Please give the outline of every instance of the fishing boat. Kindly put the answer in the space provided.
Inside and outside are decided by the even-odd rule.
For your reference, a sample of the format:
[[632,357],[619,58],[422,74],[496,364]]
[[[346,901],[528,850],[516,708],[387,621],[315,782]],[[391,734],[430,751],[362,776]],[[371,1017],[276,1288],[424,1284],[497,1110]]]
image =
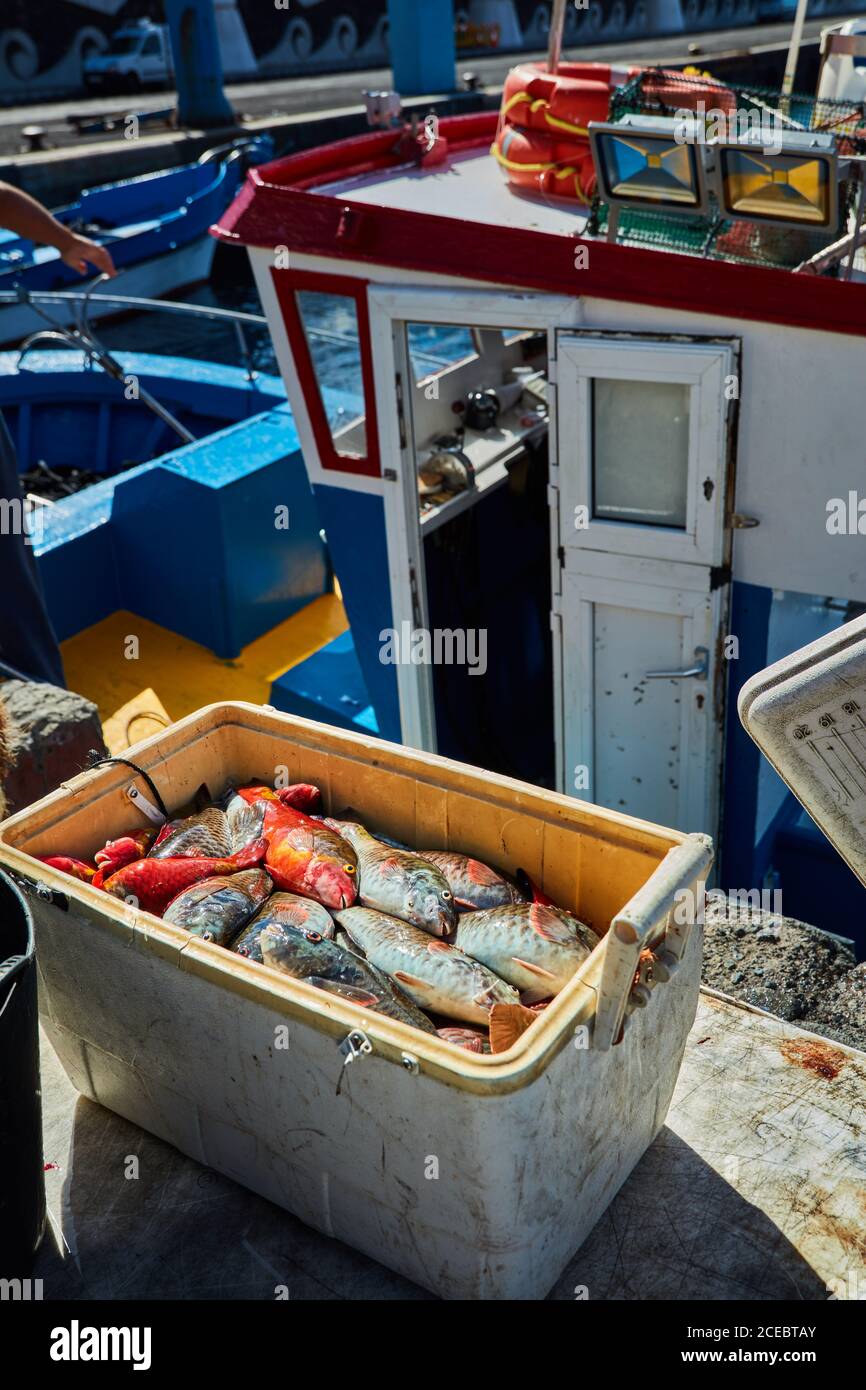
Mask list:
[[[320,523],[303,465],[293,418],[281,378],[256,370],[249,333],[267,322],[260,315],[199,304],[132,298],[106,288],[95,293],[29,292],[27,306],[44,326],[20,351],[0,353],[0,407],[17,449],[29,529],[53,626],[61,642],[69,685],[94,699],[107,726],[126,704],[142,703],[165,720],[180,717],[210,698],[215,688],[306,714],[318,698],[303,671],[297,695],[289,673],[334,638],[344,641],[342,658],[327,660],[326,699],[337,705],[333,715],[370,712],[362,687]],[[215,324],[236,334],[240,365],[152,353],[107,351],[90,320],[117,311],[180,318],[197,334]],[[118,665],[109,655],[130,630],[148,634],[142,661]],[[325,394],[334,421],[354,416],[358,399],[335,383]],[[129,718],[123,718],[113,749],[120,752],[131,740]],[[332,351],[339,336],[323,328]]]
[[[855,492],[861,484],[858,374],[866,317],[859,172],[866,143],[859,102],[734,87],[681,73],[568,63],[520,65],[507,80],[502,112],[453,117],[419,131],[380,130],[256,168],[215,231],[227,244],[248,246],[379,729],[387,736],[683,830],[705,829],[718,840],[721,884],[753,886],[791,881],[788,911],[829,926],[864,895],[847,868],[822,869],[820,892],[808,887],[815,846],[796,802],[743,734],[736,716],[737,690],[775,654],[828,632],[859,611],[865,580]],[[304,325],[330,301],[357,333],[354,379],[364,402],[356,418],[334,433],[320,399],[321,354],[311,348]],[[432,372],[415,348],[443,325],[463,338],[458,359]],[[462,634],[463,648],[434,654],[413,634]],[[274,268],[274,245],[289,247],[291,267]],[[706,139],[707,112],[716,114],[720,134]]]
[[[117,696],[118,641],[141,636],[148,662],[123,680],[184,668],[173,678],[171,717],[238,692],[237,667],[261,704],[262,652],[296,661],[270,684],[336,724],[339,660],[351,655],[359,676],[349,738],[321,726],[282,725],[270,710],[216,706],[137,747],[137,764],[93,772],[3,831],[4,862],[26,874],[47,837],[72,820],[82,844],[107,795],[130,797],[131,775],[146,771],[177,798],[222,775],[233,758],[246,772],[285,753],[298,776],[314,763],[331,799],[350,785],[401,843],[456,836],[466,853],[529,855],[536,870],[594,903],[606,939],[600,976],[591,978],[584,1045],[561,996],[528,1029],[522,1052],[464,1062],[468,1083],[426,1041],[333,998],[315,1009],[298,984],[244,978],[230,994],[212,941],[176,947],[124,903],[100,912],[56,875],[31,890],[58,1016],[49,1019],[74,1085],[176,1148],[149,1150],[141,1182],[161,1192],[168,1163],[191,1185],[215,1176],[177,1158],[176,1150],[286,1208],[323,1238],[287,1223],[243,1189],[220,1189],[224,1221],[216,1252],[220,1297],[227,1270],[269,1299],[287,1261],[319,1281],[351,1278],[350,1296],[415,1296],[418,1284],[446,1297],[861,1299],[856,1252],[862,1251],[862,1055],[710,988],[698,992],[700,934],[671,907],[702,889],[713,847],[723,890],[751,892],[782,881],[786,914],[798,914],[812,863],[822,910],[849,933],[844,864],[819,866],[792,792],[795,757],[811,770],[822,799],[863,841],[863,623],[832,636],[857,611],[863,579],[857,391],[866,323],[862,104],[703,77],[562,63],[555,41],[547,67],[520,66],[494,114],[396,126],[254,169],[215,233],[248,249],[291,410],[294,459],[305,471],[340,589],[339,629],[329,642],[321,599],[302,609],[320,682],[305,685],[287,627],[264,634],[218,670],[214,648],[200,671],[190,642],[177,642],[173,605],[210,550],[191,556],[187,503],[161,486],[151,507],[161,555],[150,567],[138,520],[121,537],[150,592],[161,576],[182,577],[158,622],[114,612],[64,643],[69,684],[99,699]],[[51,1124],[65,1170],[65,1207],[78,1217],[79,1274],[42,1251],[50,1296],[118,1291],[105,1267],[100,1185],[129,1144],[122,1123],[73,1105],[55,1055],[47,1053]],[[237,504],[207,534],[235,525],[243,564],[196,588],[195,606],[267,592],[267,575],[250,573],[262,543],[261,511]],[[169,1266],[180,1232],[198,1249],[201,1232],[179,1224],[156,1232],[147,1210],[128,1239],[136,1253]],[[291,1018],[292,1053],[285,1073],[259,1041],[276,1017]],[[754,737],[771,726],[784,783],[737,723],[738,696]],[[92,986],[75,955],[83,939],[125,1003],[121,1018],[101,975]],[[345,1240],[396,1272],[348,1261],[334,1238]],[[763,671],[778,656],[826,636],[825,645],[795,654],[784,673]],[[123,1293],[150,1294],[153,1276],[123,1273]],[[189,1282],[168,1270],[159,1291],[186,1297]],[[846,644],[857,644],[855,689],[846,674]],[[781,858],[786,836],[799,886]],[[790,704],[765,699],[785,683]]]
[[[194,163],[83,191],[76,202],[53,213],[65,226],[108,247],[114,260],[124,295],[153,299],[208,279],[216,248],[207,230],[236,194],[245,163],[273,154],[271,138],[264,136],[209,151]],[[56,248],[39,245],[0,229],[0,291],[19,291],[23,299],[29,291],[59,291],[82,286],[81,277],[63,262]],[[44,325],[29,305],[7,302],[0,311],[0,344],[17,342]],[[93,304],[90,314],[94,319],[119,310],[115,306]],[[85,290],[97,284],[93,279],[82,284]],[[71,310],[62,321],[72,323]]]

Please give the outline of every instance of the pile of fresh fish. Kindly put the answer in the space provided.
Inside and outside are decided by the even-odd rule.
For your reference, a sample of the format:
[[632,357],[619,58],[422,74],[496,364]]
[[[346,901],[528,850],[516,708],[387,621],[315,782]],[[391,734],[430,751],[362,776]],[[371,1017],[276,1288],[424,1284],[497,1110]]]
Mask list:
[[217,802],[202,788],[194,814],[165,823],[158,832],[134,830],[108,842],[90,861],[64,856],[45,857],[44,862],[162,918],[174,927],[345,1000],[413,1026],[472,1053],[504,1052],[535,1020],[540,1009],[564,988],[600,939],[587,925],[543,896],[519,870],[516,883],[480,861],[453,851],[416,849],[373,835],[351,811],[341,819],[322,816],[322,793],[310,783],[280,789],[256,784],[231,789]]

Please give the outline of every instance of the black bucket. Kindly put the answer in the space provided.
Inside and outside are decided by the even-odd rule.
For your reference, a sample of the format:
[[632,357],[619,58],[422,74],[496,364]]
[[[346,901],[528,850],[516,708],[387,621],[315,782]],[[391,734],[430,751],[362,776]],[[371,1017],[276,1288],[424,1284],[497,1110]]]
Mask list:
[[46,1222],[42,1141],[37,986],[33,924],[27,902],[6,876],[0,873],[0,1279],[27,1277]]

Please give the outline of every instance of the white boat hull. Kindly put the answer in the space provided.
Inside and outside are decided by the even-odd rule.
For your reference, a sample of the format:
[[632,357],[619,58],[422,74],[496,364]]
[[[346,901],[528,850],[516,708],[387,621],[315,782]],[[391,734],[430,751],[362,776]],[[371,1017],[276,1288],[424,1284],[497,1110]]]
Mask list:
[[[206,236],[166,254],[123,269],[111,283],[100,286],[99,293],[115,292],[126,297],[158,298],[209,278],[216,247],[214,237]],[[44,305],[40,314],[26,304],[16,304],[0,308],[0,345],[6,346],[19,344],[32,333],[52,326],[42,314],[48,315],[55,325],[68,326],[76,320],[73,307],[59,302]],[[124,312],[122,308],[91,303],[89,317],[91,322]],[[87,290],[95,281],[91,279],[69,287],[77,291]]]

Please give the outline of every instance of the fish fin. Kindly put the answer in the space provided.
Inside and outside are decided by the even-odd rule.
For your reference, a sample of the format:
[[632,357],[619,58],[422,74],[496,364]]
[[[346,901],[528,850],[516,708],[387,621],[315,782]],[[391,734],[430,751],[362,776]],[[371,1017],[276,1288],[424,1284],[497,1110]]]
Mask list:
[[313,975],[306,977],[306,982],[326,992],[331,993],[360,1006],[375,1010],[382,1002],[381,997],[368,990],[345,984],[341,982],[328,980],[322,977]]
[[435,953],[449,953],[454,949],[450,944],[440,939],[432,939],[427,945],[428,952]]
[[572,946],[580,943],[579,926],[584,926],[576,919],[572,920],[569,915],[559,915],[560,909],[550,910],[545,904],[533,903],[528,911],[528,923],[534,932],[544,940],[564,946]]
[[515,956],[511,958],[514,963],[529,972],[537,976],[552,980],[557,978],[555,974],[535,964]]
[[475,859],[468,859],[466,867],[468,876],[472,881],[480,886],[491,886],[502,882],[501,876],[488,865]]
[[427,985],[425,981],[407,972],[401,971],[394,971],[392,978],[400,983],[416,989],[427,989]]
[[178,826],[180,822],[176,820],[166,820],[158,832],[155,840],[149,851],[150,854],[159,847]]
[[210,807],[212,802],[212,798],[208,787],[206,783],[202,783],[196,791],[193,802],[195,813],[198,813]]
[[227,857],[223,862],[238,870],[258,867],[264,860],[270,844],[266,838],[260,838],[248,846]]
[[537,1015],[531,1010],[520,1004],[510,1004],[498,1003],[493,1005],[489,1015],[489,1031],[491,1052],[495,1054],[507,1051],[537,1019]]
[[458,910],[467,911],[471,911],[476,910],[474,904],[469,900],[454,896],[453,903]]
[[518,869],[515,876],[519,887],[529,901],[545,906],[555,906],[552,900],[546,896],[523,869]]

